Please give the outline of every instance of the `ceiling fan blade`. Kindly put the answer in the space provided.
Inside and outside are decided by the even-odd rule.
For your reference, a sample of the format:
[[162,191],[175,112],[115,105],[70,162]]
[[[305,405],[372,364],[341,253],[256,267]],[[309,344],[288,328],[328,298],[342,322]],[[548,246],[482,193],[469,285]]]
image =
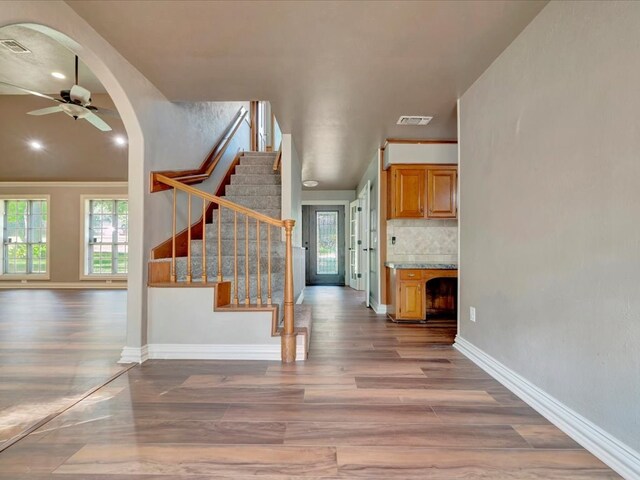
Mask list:
[[105,115],[116,118],[120,118],[120,117],[117,111],[106,109],[99,107],[89,106],[85,108],[87,108],[101,115]]
[[112,130],[110,126],[99,117],[92,112],[90,112],[85,116],[83,118],[88,121],[94,126],[100,130],[103,131],[110,131]]
[[32,115],[37,116],[50,114],[60,112],[64,110],[59,106],[55,106],[53,107],[49,107],[27,112],[28,115]]
[[60,100],[54,98],[48,95],[32,90],[28,89],[12,84],[5,82],[0,81],[0,85],[8,86],[22,91],[33,95],[48,99],[54,101],[59,102]]

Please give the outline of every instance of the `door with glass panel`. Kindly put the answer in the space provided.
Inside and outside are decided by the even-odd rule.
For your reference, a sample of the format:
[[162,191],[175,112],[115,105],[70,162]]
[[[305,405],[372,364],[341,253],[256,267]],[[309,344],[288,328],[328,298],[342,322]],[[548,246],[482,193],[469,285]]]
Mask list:
[[303,242],[306,249],[306,273],[307,285],[345,285],[345,257],[344,253],[345,237],[344,206],[318,206],[304,205],[303,210]]

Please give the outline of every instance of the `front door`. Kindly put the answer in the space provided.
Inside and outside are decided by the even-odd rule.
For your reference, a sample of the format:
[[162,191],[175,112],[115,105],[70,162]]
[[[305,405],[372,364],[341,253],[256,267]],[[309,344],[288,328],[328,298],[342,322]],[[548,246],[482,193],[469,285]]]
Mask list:
[[306,261],[306,271],[307,285],[345,285],[344,226],[344,206],[325,206],[303,205],[303,243],[307,250]]

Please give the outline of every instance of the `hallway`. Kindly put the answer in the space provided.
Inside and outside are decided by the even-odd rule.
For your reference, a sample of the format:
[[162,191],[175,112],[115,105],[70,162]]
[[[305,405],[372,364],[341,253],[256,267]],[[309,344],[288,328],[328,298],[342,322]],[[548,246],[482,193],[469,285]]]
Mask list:
[[109,479],[274,478],[487,479],[611,479],[619,477],[450,346],[456,323],[449,321],[430,322],[427,326],[398,326],[364,308],[362,293],[340,287],[308,287],[304,302],[313,305],[314,319],[310,360],[294,365],[262,361],[149,361],[126,373],[0,455],[0,479],[44,478]]

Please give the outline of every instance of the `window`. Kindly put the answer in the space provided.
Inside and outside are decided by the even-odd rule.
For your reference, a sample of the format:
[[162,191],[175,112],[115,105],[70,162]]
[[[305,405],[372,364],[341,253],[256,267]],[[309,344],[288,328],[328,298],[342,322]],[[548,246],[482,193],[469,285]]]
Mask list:
[[86,238],[85,247],[85,276],[126,276],[128,269],[128,201],[122,198],[104,199],[95,199],[85,199]]
[[46,275],[48,270],[48,198],[24,199],[1,199],[2,217],[2,275]]

